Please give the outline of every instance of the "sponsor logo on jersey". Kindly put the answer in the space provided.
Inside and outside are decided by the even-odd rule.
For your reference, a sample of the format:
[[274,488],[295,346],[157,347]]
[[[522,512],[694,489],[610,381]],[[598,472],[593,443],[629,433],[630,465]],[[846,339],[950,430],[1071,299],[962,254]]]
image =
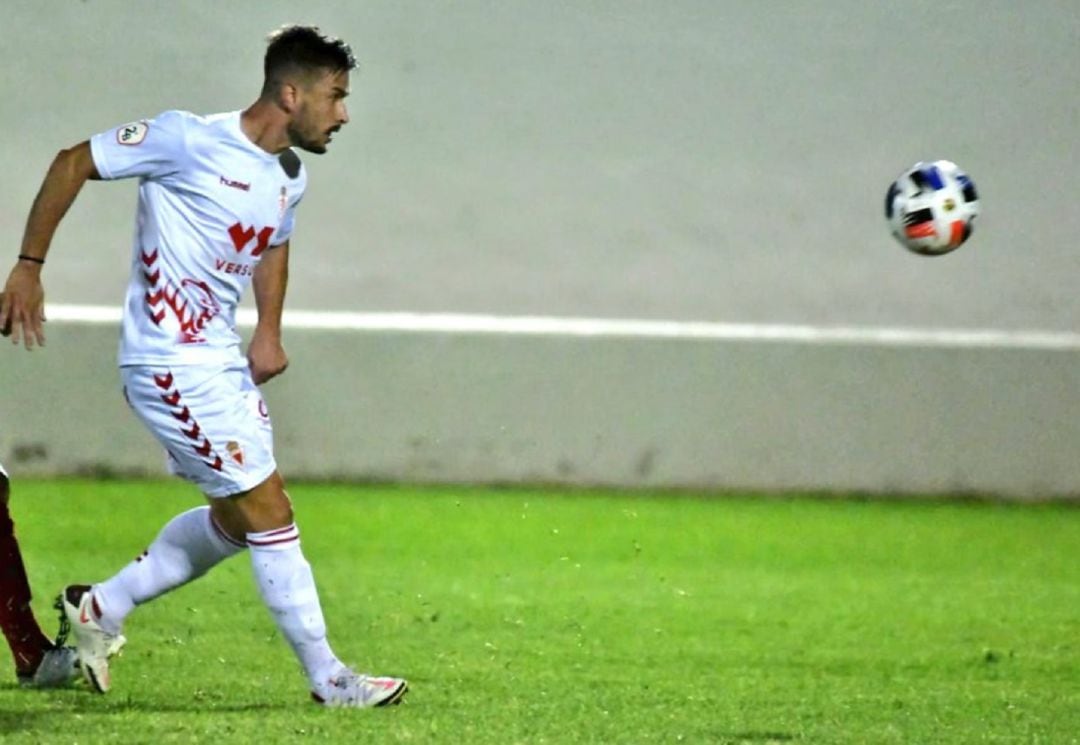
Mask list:
[[241,276],[254,276],[255,265],[246,263],[229,262],[224,259],[219,258],[215,259],[215,269],[226,274],[233,274]]
[[246,183],[230,179],[220,175],[220,183],[223,185],[241,190],[246,192],[250,190],[250,183]]
[[116,135],[118,144],[131,146],[141,144],[144,140],[148,131],[148,123],[144,121],[140,121],[127,124],[117,129]]

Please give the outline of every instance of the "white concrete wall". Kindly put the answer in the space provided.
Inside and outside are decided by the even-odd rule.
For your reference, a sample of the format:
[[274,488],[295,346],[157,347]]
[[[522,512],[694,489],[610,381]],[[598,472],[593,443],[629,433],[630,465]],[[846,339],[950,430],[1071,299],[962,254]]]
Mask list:
[[[286,476],[434,482],[610,484],[623,486],[782,489],[928,494],[986,493],[1025,498],[1080,495],[1080,347],[1058,349],[969,347],[935,343],[880,346],[861,342],[810,342],[373,330],[291,330],[287,335],[292,364],[285,376],[264,388],[274,418],[279,462]],[[163,472],[164,458],[124,405],[110,360],[116,332],[114,325],[52,323],[48,347],[31,354],[7,354],[0,378],[0,457],[17,473]]]

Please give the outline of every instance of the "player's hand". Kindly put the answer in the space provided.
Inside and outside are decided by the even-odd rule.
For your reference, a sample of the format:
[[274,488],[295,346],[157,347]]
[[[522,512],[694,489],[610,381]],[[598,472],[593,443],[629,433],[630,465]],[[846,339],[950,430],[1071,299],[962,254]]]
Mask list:
[[249,346],[247,356],[254,383],[259,385],[284,372],[288,365],[288,358],[279,340],[260,334],[256,331]]
[[12,269],[3,291],[0,295],[0,329],[4,336],[11,336],[13,345],[22,341],[28,351],[35,345],[44,346],[45,340],[43,325],[45,320],[44,311],[44,291],[41,282],[39,268],[20,263]]

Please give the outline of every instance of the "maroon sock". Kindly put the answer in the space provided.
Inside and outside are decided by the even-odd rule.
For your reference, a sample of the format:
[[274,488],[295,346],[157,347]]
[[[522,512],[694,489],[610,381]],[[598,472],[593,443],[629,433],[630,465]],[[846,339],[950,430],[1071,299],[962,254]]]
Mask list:
[[44,634],[33,615],[30,602],[31,596],[28,579],[14,531],[14,527],[6,504],[0,501],[0,626],[13,654],[17,673],[33,672],[40,663],[45,650],[51,647],[51,642]]

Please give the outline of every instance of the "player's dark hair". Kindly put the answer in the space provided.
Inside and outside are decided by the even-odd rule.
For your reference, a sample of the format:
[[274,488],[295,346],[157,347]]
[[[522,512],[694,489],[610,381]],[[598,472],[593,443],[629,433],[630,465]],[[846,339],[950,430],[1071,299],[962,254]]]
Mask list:
[[274,30],[267,38],[268,45],[264,59],[264,94],[276,87],[284,75],[296,72],[309,74],[322,70],[337,72],[352,70],[358,65],[349,45],[339,38],[327,36],[316,26],[287,25]]

